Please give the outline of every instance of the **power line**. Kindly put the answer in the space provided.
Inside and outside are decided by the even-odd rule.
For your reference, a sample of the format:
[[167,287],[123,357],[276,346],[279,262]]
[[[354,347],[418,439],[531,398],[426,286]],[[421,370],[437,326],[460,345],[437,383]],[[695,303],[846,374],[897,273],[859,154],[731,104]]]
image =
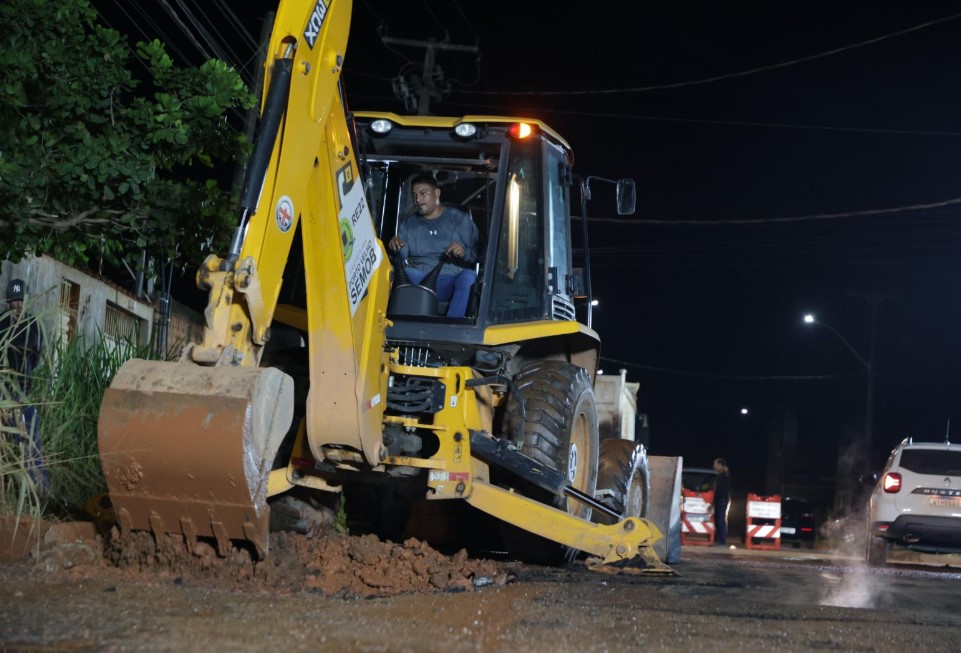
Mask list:
[[463,20],[467,28],[474,37],[475,41],[475,44],[479,45],[479,36],[475,30],[471,21],[461,6],[459,0],[452,0],[453,3],[457,11]]
[[611,118],[621,120],[636,120],[743,127],[753,127],[838,132],[877,134],[960,137],[961,132],[929,130],[918,130],[883,128],[874,128],[822,125],[811,125],[791,123],[772,123],[757,121],[730,121],[713,119],[691,118],[676,118],[661,116],[649,116],[625,114],[573,111],[545,108],[519,109],[519,111],[536,111],[541,113],[570,114],[601,118]]
[[[119,10],[126,18],[140,33],[146,41],[150,41],[156,38],[149,35],[143,28],[143,23],[146,23],[155,33],[160,35],[160,40],[165,43],[165,47],[169,48],[178,57],[183,60],[187,60],[186,56],[175,46],[171,44],[171,40],[147,12],[145,12],[141,6],[134,3],[133,5],[143,20],[139,20],[134,17],[127,11],[126,4],[121,0],[113,0],[113,2]],[[148,64],[141,58],[137,54],[128,41],[127,46],[133,55],[141,64],[145,69],[149,70]],[[112,29],[115,29],[103,12],[98,9],[98,13],[105,24]]]
[[246,80],[249,86],[253,86],[260,73],[255,67],[261,62],[261,56],[267,45],[254,38],[232,9],[226,4],[225,0],[215,0],[221,14],[226,18],[229,28],[240,37],[244,44],[252,50],[252,54],[244,60],[240,55],[237,60],[241,62],[238,70],[247,71]]
[[193,45],[201,55],[208,59],[213,58],[210,54],[197,39],[195,36],[188,28],[166,0],[159,0],[159,2],[169,16]]
[[639,87],[574,91],[465,91],[463,93],[481,95],[550,96],[565,95],[569,96],[634,93],[664,90],[703,85],[725,80],[748,76],[758,73],[793,66],[797,64],[832,56],[844,52],[872,45],[882,41],[924,29],[942,23],[961,18],[961,12],[867,40],[829,50],[819,53],[765,66],[758,67],[747,70],[688,81]]
[[[961,204],[961,198],[952,198],[934,202],[878,209],[869,209],[858,211],[813,214],[797,216],[744,219],[671,219],[645,218],[636,220],[608,217],[588,217],[588,223],[613,223],[636,226],[651,225],[739,225],[781,223],[840,219],[844,218],[886,215],[954,206]],[[580,219],[580,216],[572,216],[573,219]]]
[[[252,49],[257,49],[261,46],[244,24],[238,18],[233,10],[226,4],[225,0],[215,0],[215,4],[219,7],[219,13],[226,18],[232,31],[236,34]],[[201,6],[199,2],[197,3],[198,9]]]
[[[636,120],[658,122],[667,122],[742,127],[753,127],[818,131],[902,135],[961,137],[961,132],[932,130],[919,130],[884,128],[875,128],[787,123],[773,123],[758,121],[748,121],[690,118],[682,118],[603,112],[592,112],[540,107],[518,107],[512,109],[512,113],[536,115],[543,114],[551,114],[622,120]],[[481,107],[475,103],[461,103],[448,101],[443,104],[449,107],[467,107],[474,113]],[[502,111],[503,107],[488,107],[493,110]]]
[[442,22],[430,6],[428,0],[422,0],[422,3],[426,11],[434,21],[436,25],[440,28],[444,35],[442,42],[449,42],[450,38],[448,31]]
[[853,237],[844,242],[836,237],[826,238],[800,239],[792,237],[777,242],[771,239],[712,243],[705,242],[664,245],[612,246],[591,247],[591,252],[607,256],[633,256],[642,255],[647,257],[669,255],[702,256],[748,250],[753,250],[765,255],[783,254],[785,250],[795,250],[804,255],[810,255],[809,250],[816,247],[818,256],[835,254],[870,253],[890,249],[900,253],[921,252],[948,247],[955,248],[961,238],[961,229],[946,233],[928,234],[894,233],[867,241],[862,237]]
[[[195,15],[186,5],[183,0],[176,0],[201,35],[221,60],[235,68],[240,73],[246,69],[239,63],[241,58],[219,30],[220,21],[214,21],[205,13],[203,4],[194,0],[194,6],[206,24],[210,26],[209,30],[198,20]],[[249,85],[252,78],[248,75],[245,80]],[[216,38],[212,35],[210,29],[215,34]],[[252,45],[256,49],[256,42]]]

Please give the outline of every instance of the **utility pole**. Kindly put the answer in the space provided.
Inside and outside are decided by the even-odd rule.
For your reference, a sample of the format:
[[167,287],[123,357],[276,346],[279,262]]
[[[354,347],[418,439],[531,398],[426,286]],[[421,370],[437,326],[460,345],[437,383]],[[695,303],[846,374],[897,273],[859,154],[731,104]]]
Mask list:
[[[845,456],[839,457],[838,468],[838,483],[836,495],[837,508],[851,508],[863,505],[865,488],[861,482],[867,472],[872,471],[874,405],[876,372],[875,357],[878,306],[887,296],[876,292],[870,293],[859,293],[849,292],[848,295],[864,297],[872,306],[868,356],[864,357],[858,351],[842,334],[829,324],[816,319],[812,314],[804,315],[804,322],[821,325],[833,333],[863,365],[866,375],[866,391],[863,430],[859,443],[857,459],[842,465]],[[855,471],[859,477],[857,482],[848,476]],[[847,489],[853,485],[853,491]]]
[[[460,45],[440,42],[431,39],[427,41],[389,37],[382,37],[382,41],[386,44],[412,47],[425,49],[424,63],[422,73],[419,77],[412,76],[409,80],[402,78],[395,80],[395,92],[410,111],[416,109],[417,115],[430,115],[430,103],[432,99],[440,100],[444,91],[435,81],[434,71],[437,52],[441,51],[464,52],[478,54],[480,49],[475,46]],[[442,81],[442,73],[438,67],[437,79]],[[416,94],[416,105],[413,101]],[[415,92],[411,92],[411,86]]]
[[874,407],[875,380],[876,376],[875,357],[878,306],[888,296],[874,292],[872,293],[848,293],[865,298],[871,305],[871,321],[869,345],[869,351],[866,361],[867,384],[863,443],[865,459],[864,463],[865,471],[871,471],[872,465]]

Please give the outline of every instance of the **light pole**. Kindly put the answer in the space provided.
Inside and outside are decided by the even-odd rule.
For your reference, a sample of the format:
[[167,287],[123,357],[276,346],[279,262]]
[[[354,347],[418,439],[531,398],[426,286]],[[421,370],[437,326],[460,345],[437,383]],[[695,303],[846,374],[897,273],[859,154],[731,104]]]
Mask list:
[[873,302],[869,350],[867,360],[862,356],[840,332],[830,325],[817,319],[810,313],[804,315],[803,319],[806,324],[816,324],[826,328],[840,340],[865,368],[866,374],[866,398],[864,422],[863,447],[864,464],[865,470],[870,471],[873,441],[873,421],[874,381],[875,377],[873,364],[875,351],[876,331],[877,302]]

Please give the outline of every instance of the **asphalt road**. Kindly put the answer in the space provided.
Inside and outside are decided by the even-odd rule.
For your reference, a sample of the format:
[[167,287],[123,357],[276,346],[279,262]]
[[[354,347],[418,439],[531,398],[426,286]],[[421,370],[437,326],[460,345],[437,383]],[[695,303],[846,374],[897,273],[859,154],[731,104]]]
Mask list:
[[273,594],[221,590],[168,577],[146,582],[140,577],[125,578],[122,574],[45,573],[15,565],[0,566],[0,651],[340,651],[344,652],[401,651],[543,651],[551,653],[609,651],[961,651],[961,575],[955,567],[896,564],[879,569],[866,568],[859,560],[829,552],[786,549],[778,552],[685,547],[674,577],[601,574],[579,563],[563,568],[515,566],[516,580],[504,586],[481,588],[473,592],[415,594],[373,599],[339,599],[308,592]]

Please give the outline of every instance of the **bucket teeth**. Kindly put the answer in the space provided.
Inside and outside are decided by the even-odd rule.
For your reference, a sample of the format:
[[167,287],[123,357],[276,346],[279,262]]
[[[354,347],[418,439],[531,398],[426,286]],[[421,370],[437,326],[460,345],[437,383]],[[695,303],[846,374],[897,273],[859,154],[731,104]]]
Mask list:
[[201,536],[215,539],[219,555],[229,555],[233,540],[249,541],[261,558],[268,553],[269,511],[266,500],[268,476],[278,449],[291,424],[293,412],[293,383],[290,377],[273,368],[217,367],[134,359],[123,364],[104,396],[99,421],[100,457],[110,497],[122,531],[151,530],[158,538],[167,533],[181,533],[191,548]]

